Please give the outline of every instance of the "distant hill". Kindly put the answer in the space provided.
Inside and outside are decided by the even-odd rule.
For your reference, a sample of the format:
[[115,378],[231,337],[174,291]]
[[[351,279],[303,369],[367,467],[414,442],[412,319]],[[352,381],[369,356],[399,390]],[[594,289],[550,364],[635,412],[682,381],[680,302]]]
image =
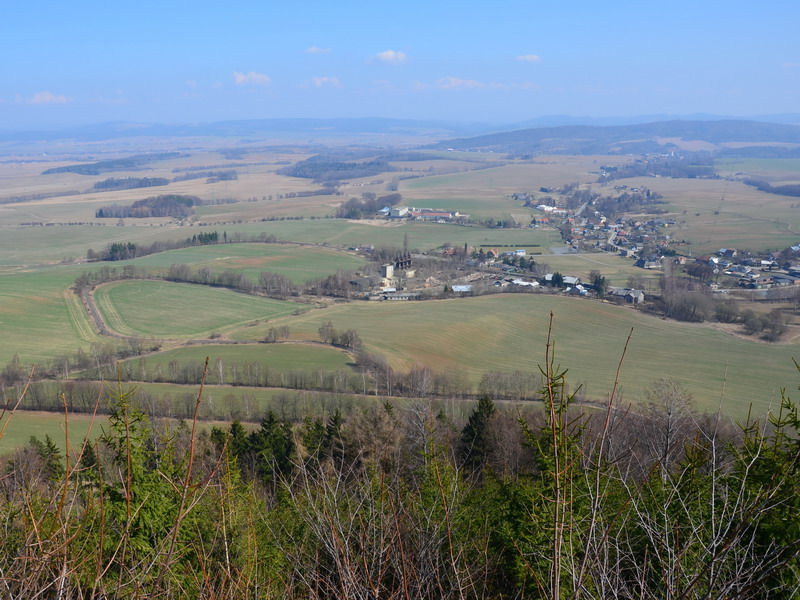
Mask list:
[[193,124],[164,124],[115,122],[44,131],[0,131],[0,141],[34,141],[67,139],[78,141],[99,141],[112,139],[138,137],[285,137],[298,136],[318,138],[364,135],[372,134],[385,135],[443,137],[474,135],[498,130],[498,127],[484,124],[421,120],[378,118],[338,118],[326,119],[286,118],[225,121]]
[[[800,144],[800,126],[766,122],[734,120],[702,121],[675,120],[651,123],[609,126],[570,125],[553,127],[541,127],[517,130],[440,142],[434,147],[442,149],[494,151],[519,155],[532,154],[601,154],[658,153],[676,149],[677,145],[664,141],[664,138],[686,141],[703,141],[720,148],[725,144],[733,143],[744,144],[748,152],[763,145],[770,146],[769,151],[774,152],[774,146],[785,144]],[[787,153],[799,152],[796,148],[781,148]],[[731,155],[731,148],[726,148],[726,154]]]
[[588,117],[561,115],[543,116],[521,122],[500,124],[435,120],[380,118],[288,118],[237,120],[188,124],[172,124],[117,122],[44,130],[0,130],[0,142],[43,142],[67,140],[77,143],[136,138],[233,138],[256,140],[277,139],[307,143],[311,140],[321,143],[333,138],[361,138],[365,144],[390,143],[392,138],[420,138],[420,144],[451,138],[457,139],[439,144],[440,148],[470,148],[519,153],[627,153],[664,151],[664,146],[655,142],[656,136],[708,141],[715,144],[727,142],[782,142],[797,143],[800,114],[766,115],[744,120],[705,114],[695,114],[678,118],[670,115],[646,115],[622,117]]

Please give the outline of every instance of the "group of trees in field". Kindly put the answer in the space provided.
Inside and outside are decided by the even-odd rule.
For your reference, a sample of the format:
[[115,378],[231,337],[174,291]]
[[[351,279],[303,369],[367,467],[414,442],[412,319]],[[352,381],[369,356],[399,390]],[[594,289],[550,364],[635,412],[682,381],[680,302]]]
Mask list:
[[342,157],[334,156],[316,155],[307,159],[277,170],[278,174],[295,177],[310,179],[318,183],[328,182],[332,185],[342,180],[370,177],[375,175],[398,170],[384,159],[343,161]]
[[[254,429],[235,423],[206,432],[195,423],[150,420],[123,386],[108,393],[111,414],[100,438],[75,444],[67,461],[53,439],[37,440],[0,459],[0,526],[4,533],[0,562],[5,589],[11,597],[34,594],[90,598],[214,597],[459,599],[540,598],[698,599],[705,598],[794,598],[800,590],[800,421],[795,404],[784,397],[780,408],[763,422],[751,421],[737,427],[724,418],[696,413],[686,392],[672,380],[658,380],[635,410],[618,405],[613,390],[606,408],[584,413],[566,392],[563,373],[553,371],[551,358],[544,368],[543,403],[525,412],[497,405],[489,395],[481,396],[465,419],[454,420],[424,403],[397,404],[387,399],[359,409],[305,415],[291,421],[277,412],[267,412]],[[187,396],[187,412],[198,416],[205,399]]]
[[96,218],[138,218],[161,217],[186,218],[194,212],[192,207],[203,204],[199,197],[175,194],[166,194],[135,201],[132,205],[124,206],[112,205],[97,209],[95,214]]
[[356,330],[350,329],[343,331],[337,330],[329,320],[319,328],[318,333],[322,342],[348,349],[353,352],[358,352],[362,347],[362,342],[360,337]]
[[340,205],[337,209],[335,215],[338,218],[356,219],[369,218],[373,217],[378,211],[385,207],[390,207],[399,204],[402,200],[401,194],[397,193],[393,193],[378,197],[375,193],[367,192],[360,198],[351,198]]
[[661,292],[661,299],[653,305],[653,310],[662,310],[665,316],[678,320],[692,322],[702,322],[712,320],[722,323],[736,323],[742,325],[742,332],[748,335],[758,335],[766,341],[777,341],[788,329],[788,317],[782,309],[774,309],[765,313],[758,313],[748,308],[743,309],[740,305],[740,301],[727,295],[716,295],[711,293],[706,286],[686,278],[665,275],[659,280]]
[[628,213],[638,213],[647,212],[651,210],[653,206],[661,203],[661,195],[648,189],[639,192],[625,191],[615,196],[600,196],[593,201],[593,209],[599,212],[608,218],[611,218]]

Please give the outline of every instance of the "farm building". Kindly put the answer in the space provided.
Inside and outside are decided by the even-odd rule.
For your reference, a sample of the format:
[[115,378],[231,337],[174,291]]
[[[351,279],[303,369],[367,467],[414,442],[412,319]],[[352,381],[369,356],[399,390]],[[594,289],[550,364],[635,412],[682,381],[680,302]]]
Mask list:
[[389,218],[405,218],[409,216],[409,206],[401,206],[399,207],[392,207],[389,213]]
[[645,295],[643,291],[630,288],[623,288],[611,287],[608,291],[609,297],[621,299],[630,304],[639,304],[643,303],[645,299]]

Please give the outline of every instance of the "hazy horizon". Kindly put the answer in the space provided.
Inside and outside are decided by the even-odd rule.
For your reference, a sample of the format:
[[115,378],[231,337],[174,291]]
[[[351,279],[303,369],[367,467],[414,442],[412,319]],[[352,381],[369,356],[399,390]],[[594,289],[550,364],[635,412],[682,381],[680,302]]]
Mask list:
[[91,0],[75,5],[46,0],[40,3],[15,3],[8,7],[0,47],[9,60],[0,92],[0,129],[43,129],[113,122],[202,123],[244,119],[369,117],[511,124],[549,115],[576,115],[592,118],[620,115],[692,115],[700,113],[739,116],[794,113],[800,86],[800,49],[794,41],[794,26],[800,7],[788,2],[771,3],[769,12],[758,6],[678,0],[669,9],[630,2],[602,4],[580,1],[550,7],[508,0],[493,4],[429,3],[412,0],[397,6],[350,2],[271,6],[253,2],[232,3],[222,10],[217,3],[177,1],[165,4],[147,0],[125,7]]

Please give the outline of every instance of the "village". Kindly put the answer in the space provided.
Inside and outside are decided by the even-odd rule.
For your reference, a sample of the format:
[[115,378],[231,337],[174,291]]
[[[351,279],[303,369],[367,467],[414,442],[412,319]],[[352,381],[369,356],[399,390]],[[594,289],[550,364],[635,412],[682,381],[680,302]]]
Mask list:
[[[680,239],[681,223],[657,207],[659,196],[644,188],[616,185],[614,189],[626,202],[633,198],[632,212],[603,211],[608,201],[570,187],[555,190],[542,188],[538,193],[516,193],[513,198],[532,210],[529,229],[552,228],[560,232],[564,247],[549,249],[556,255],[610,254],[629,259],[632,266],[642,270],[642,277],[629,277],[626,285],[609,285],[606,277],[594,271],[589,277],[548,269],[547,256],[536,248],[463,247],[447,246],[437,253],[413,254],[406,248],[390,259],[380,262],[377,275],[358,274],[350,282],[352,297],[374,301],[404,301],[471,296],[499,293],[547,293],[599,299],[639,307],[649,300],[663,303],[661,279],[665,276],[682,280],[684,289],[692,292],[752,302],[796,301],[800,296],[800,245],[791,246],[780,252],[756,253],[731,247],[721,248],[715,253],[692,256]],[[390,221],[411,220],[465,225],[469,223],[470,215],[456,211],[408,206],[386,206],[374,216]],[[556,194],[541,201],[541,193]]]

